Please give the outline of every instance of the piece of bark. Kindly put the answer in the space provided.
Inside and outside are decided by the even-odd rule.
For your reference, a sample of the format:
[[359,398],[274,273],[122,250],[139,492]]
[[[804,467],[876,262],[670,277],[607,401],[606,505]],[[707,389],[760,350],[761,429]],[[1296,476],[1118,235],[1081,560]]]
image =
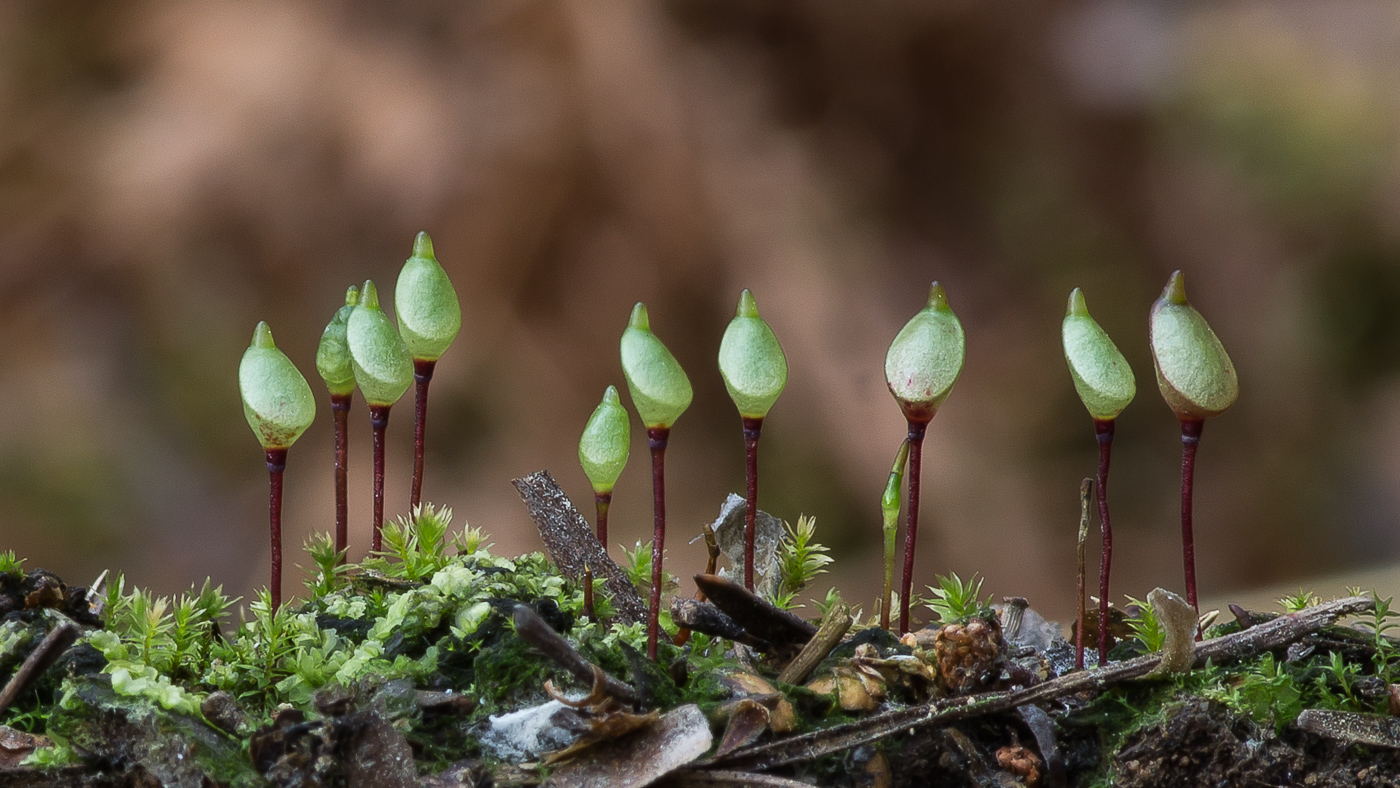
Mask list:
[[617,615],[628,624],[647,620],[646,605],[623,571],[608,555],[604,546],[599,543],[591,528],[548,471],[542,470],[512,481],[528,510],[552,559],[561,572],[576,582],[583,582],[586,569],[604,578],[604,587],[611,596]]
[[[1101,692],[1113,684],[1145,677],[1161,663],[1161,655],[1153,654],[1095,669],[1071,673],[1025,689],[974,694],[944,699],[805,734],[786,737],[739,750],[723,758],[709,758],[696,767],[762,771],[787,764],[810,760],[827,754],[856,747],[902,731],[941,726],[971,718],[1004,712],[1028,704],[1041,703],[1072,694]],[[1243,631],[1199,643],[1195,652],[1197,667],[1212,659],[1215,664],[1245,658],[1292,643],[1334,623],[1337,619],[1374,609],[1374,598],[1362,596],[1345,598],[1286,615]]]
[[53,627],[27,657],[0,693],[0,713],[5,710],[35,681],[67,651],[81,634],[78,627],[61,614],[56,614],[61,617],[60,623]]
[[815,636],[810,639],[799,654],[784,669],[778,677],[778,682],[790,684],[801,684],[840,642],[852,624],[852,619],[845,604],[840,604],[829,610]]
[[1317,709],[1307,709],[1302,712],[1294,723],[1295,727],[1322,737],[1342,742],[1350,745],[1361,744],[1392,749],[1400,749],[1400,719],[1381,715]]
[[513,620],[516,632],[524,640],[561,666],[586,685],[593,686],[597,677],[602,676],[601,689],[610,696],[632,703],[639,702],[639,696],[631,687],[612,677],[608,676],[578,653],[567,640],[556,632],[527,605],[516,604],[513,614]]
[[701,600],[677,598],[672,601],[671,609],[673,621],[679,626],[713,637],[718,637],[744,644],[761,651],[767,650],[771,646],[768,642],[744,629],[713,605]]
[[802,648],[816,633],[817,629],[814,625],[778,608],[766,600],[748,591],[741,585],[717,575],[698,574],[693,577],[697,585],[706,595],[709,601],[740,626],[778,647]]
[[550,776],[550,785],[556,788],[593,788],[598,785],[613,788],[641,788],[693,762],[711,747],[713,739],[707,719],[696,704],[688,704],[669,711],[650,727],[594,748],[573,761],[558,767]]

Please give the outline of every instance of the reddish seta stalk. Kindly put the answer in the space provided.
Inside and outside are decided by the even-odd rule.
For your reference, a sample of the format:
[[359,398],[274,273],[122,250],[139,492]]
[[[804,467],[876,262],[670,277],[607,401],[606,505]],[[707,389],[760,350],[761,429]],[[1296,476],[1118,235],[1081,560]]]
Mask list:
[[1181,419],[1183,453],[1182,458],[1182,484],[1181,513],[1185,579],[1187,590],[1187,600],[1199,614],[1196,580],[1192,517],[1193,507],[1193,487],[1195,458],[1204,423],[1203,419]]
[[746,590],[754,591],[756,524],[758,490],[757,447],[763,423],[763,418],[742,417],[743,433],[746,457],[746,484],[747,490],[745,532],[745,552],[744,581]]
[[415,396],[415,450],[413,475],[410,502],[411,512],[420,504],[424,461],[425,428],[428,392],[435,368],[436,361],[414,359]]
[[612,494],[609,490],[609,492],[595,493],[596,526],[597,538],[606,553],[608,534],[608,515]]
[[665,529],[664,457],[670,430],[666,427],[655,427],[647,430],[653,466],[654,514],[654,533],[652,547],[652,570],[650,604],[648,612],[647,640],[648,658],[655,661],[657,654],[657,642],[659,630],[659,612],[663,579],[663,564]]
[[906,520],[906,536],[904,548],[904,563],[900,597],[900,614],[898,634],[903,635],[909,631],[909,609],[912,590],[920,497],[921,455],[922,442],[929,422],[909,420],[908,425],[909,454],[908,459],[908,500]]
[[285,469],[287,448],[265,449],[266,462],[270,479],[269,518],[271,537],[271,570],[270,589],[273,611],[281,607],[282,550],[281,516],[283,492],[283,473]]
[[372,551],[380,552],[382,548],[382,530],[384,503],[384,489],[385,433],[389,417],[390,406],[379,406],[371,405],[370,410],[373,439],[373,474],[374,478]]
[[343,563],[345,559],[344,553],[348,543],[348,506],[347,493],[348,455],[348,414],[351,406],[352,394],[331,395],[331,406],[334,418],[335,487],[336,505],[335,551],[340,555],[339,563]]
[[1107,499],[1107,488],[1112,446],[1116,423],[1114,419],[1102,420],[1094,419],[1095,430],[1099,448],[1099,463],[1097,479],[1097,498],[1102,538],[1099,601],[1099,615],[1097,633],[1099,666],[1107,665],[1112,636],[1109,631],[1110,576],[1112,556],[1112,530]]

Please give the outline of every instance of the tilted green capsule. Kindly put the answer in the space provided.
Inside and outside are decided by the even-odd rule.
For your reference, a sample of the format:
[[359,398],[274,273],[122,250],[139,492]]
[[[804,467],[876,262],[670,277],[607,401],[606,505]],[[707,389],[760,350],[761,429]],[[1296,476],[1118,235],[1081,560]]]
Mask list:
[[759,315],[753,296],[747,288],[741,292],[736,314],[728,325],[721,341],[718,362],[724,382],[742,417],[747,418],[764,418],[784,389],[787,378],[787,361],[781,346],[770,327]]
[[634,308],[620,342],[621,363],[630,393],[641,420],[649,428],[669,428],[689,406],[693,393],[690,381],[675,358],[650,329],[648,314],[644,303],[638,302]]
[[380,307],[376,288],[372,281],[366,280],[360,294],[360,301],[352,310],[347,323],[347,343],[350,352],[355,383],[370,406],[390,406],[400,398],[413,381],[413,362],[403,339]]
[[351,285],[346,291],[345,304],[339,308],[323,332],[316,354],[316,366],[331,395],[341,396],[353,393],[355,383],[352,363],[346,337],[348,319],[359,299],[359,289]]
[[239,386],[246,419],[264,449],[288,449],[314,420],[315,412],[314,396],[305,378],[285,354],[276,348],[270,328],[266,322],[258,322],[250,346],[245,352],[239,366]]
[[908,321],[889,346],[885,363],[885,371],[888,387],[901,406],[908,420],[925,423],[931,420],[938,407],[945,401],[963,366],[965,347],[964,333],[960,323],[948,304],[943,287],[935,281],[931,286],[927,305]]
[[432,241],[426,232],[420,232],[415,239],[412,255],[407,259],[399,274],[395,292],[395,306],[400,332],[413,358],[421,360],[435,361],[446,351],[460,330],[462,314],[457,295],[445,271],[435,257]]
[[886,528],[890,529],[897,520],[901,504],[901,488],[909,451],[909,444],[907,440],[902,443],[891,469],[881,501],[881,507]]
[[1176,270],[1172,275],[1161,296],[1152,305],[1149,323],[1150,342],[1158,384],[1164,399],[1179,419],[1202,419],[1218,415],[1230,407],[1238,397],[1238,378],[1232,363],[1223,346],[1204,318],[1186,299],[1183,274]]
[[1075,288],[1070,295],[1066,314],[1062,323],[1062,339],[1065,357],[1077,392],[1093,419],[1103,421],[1115,419],[1135,396],[1135,377],[1125,358],[1105,332],[1089,314],[1083,294],[1079,288]]
[[610,493],[628,461],[630,445],[630,422],[628,414],[621,402],[617,389],[610,384],[605,391],[602,400],[587,421],[579,443],[579,460],[596,494]]

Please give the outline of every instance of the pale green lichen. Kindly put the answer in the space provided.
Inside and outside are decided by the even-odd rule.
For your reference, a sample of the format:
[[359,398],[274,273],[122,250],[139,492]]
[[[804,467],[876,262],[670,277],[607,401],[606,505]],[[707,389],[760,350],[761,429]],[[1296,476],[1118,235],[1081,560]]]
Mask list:
[[1233,404],[1239,393],[1236,371],[1222,344],[1204,318],[1186,299],[1183,273],[1178,271],[1173,273],[1162,294],[1151,308],[1149,326],[1150,342],[1159,389],[1167,403],[1179,419],[1202,419],[1219,415]]
[[620,342],[621,363],[634,406],[644,424],[649,428],[670,428],[691,403],[693,392],[690,381],[672,354],[650,329],[648,313],[644,304],[638,302],[634,308]]
[[1076,287],[1070,294],[1067,312],[1062,324],[1062,339],[1065,357],[1077,392],[1092,418],[1104,421],[1115,419],[1135,396],[1135,378],[1125,358],[1105,332],[1089,313],[1082,292]]
[[720,371],[730,396],[744,418],[764,418],[785,388],[788,370],[785,354],[772,329],[759,315],[755,301],[750,291],[745,289],[741,293],[735,316],[728,325],[721,341],[718,360]]
[[412,255],[407,259],[398,276],[395,292],[395,306],[401,334],[413,358],[435,362],[448,348],[461,328],[462,314],[457,294],[447,274],[435,256],[432,240],[426,232],[420,232],[415,239]]
[[610,493],[628,461],[630,445],[630,420],[615,387],[610,385],[605,390],[602,400],[588,419],[579,442],[578,457],[596,495]]
[[256,326],[251,344],[242,357],[238,374],[240,392],[247,422],[265,449],[288,449],[313,421],[315,414],[315,401],[308,383],[288,357],[276,347],[268,323],[261,322]]
[[911,421],[928,422],[946,399],[958,377],[964,363],[965,341],[962,326],[948,304],[944,288],[935,281],[931,286],[926,306],[912,317],[895,337],[887,352],[885,367],[887,385]]

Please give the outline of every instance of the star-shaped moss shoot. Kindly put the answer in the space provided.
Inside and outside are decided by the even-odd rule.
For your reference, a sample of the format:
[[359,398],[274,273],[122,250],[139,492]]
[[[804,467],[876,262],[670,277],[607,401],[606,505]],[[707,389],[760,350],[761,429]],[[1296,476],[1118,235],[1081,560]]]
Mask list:
[[664,457],[671,427],[691,403],[693,392],[688,378],[674,357],[650,329],[648,313],[644,304],[639,302],[635,305],[620,341],[621,364],[634,405],[647,431],[653,466],[654,529],[651,595],[648,617],[648,656],[655,660],[663,573],[663,556],[666,519],[665,514]]
[[888,629],[890,625],[890,613],[893,596],[893,580],[896,557],[896,543],[898,518],[901,502],[901,490],[904,473],[909,451],[909,443],[906,439],[901,445],[891,469],[881,501],[884,543],[884,572],[882,593],[880,606],[881,628]]
[[417,507],[420,501],[423,471],[424,439],[428,390],[437,361],[454,340],[461,327],[461,310],[457,295],[445,271],[436,259],[431,238],[425,231],[416,236],[412,253],[400,271],[395,292],[395,305],[401,334],[412,356],[416,383],[415,400],[415,454],[410,506]]
[[316,356],[316,366],[328,389],[335,423],[334,458],[336,501],[335,549],[343,562],[347,545],[348,513],[347,490],[348,455],[347,421],[355,385],[353,368],[346,337],[348,319],[359,299],[359,289],[352,285],[346,292],[344,305],[337,310],[323,332]]
[[899,633],[907,632],[909,624],[909,602],[912,586],[920,498],[921,448],[927,425],[950,392],[963,366],[965,347],[963,328],[949,306],[943,287],[934,281],[931,286],[926,307],[912,317],[896,336],[888,350],[885,364],[886,382],[905,415],[908,426],[909,457],[909,491],[903,575],[900,596],[901,611]]
[[757,467],[757,445],[765,417],[784,389],[787,377],[786,357],[773,331],[759,315],[753,296],[747,288],[741,292],[735,316],[728,325],[722,339],[718,359],[719,367],[727,389],[740,413],[745,445],[747,500],[744,560],[744,581],[746,589],[753,591],[758,478]]
[[613,489],[628,460],[630,444],[630,423],[627,411],[621,403],[616,387],[608,385],[602,399],[586,423],[579,444],[579,460],[595,492],[597,539],[607,550],[607,518]]
[[1182,528],[1185,574],[1189,604],[1198,609],[1193,539],[1192,501],[1195,457],[1205,419],[1218,415],[1230,407],[1238,397],[1238,381],[1236,372],[1222,344],[1200,313],[1186,299],[1183,273],[1175,271],[1160,297],[1152,305],[1149,322],[1149,336],[1159,390],[1181,424],[1183,448],[1182,473]]
[[361,291],[359,303],[353,308],[347,323],[347,340],[356,384],[369,407],[373,437],[374,463],[374,485],[372,550],[380,552],[382,545],[384,466],[384,437],[391,407],[406,391],[413,379],[413,363],[405,342],[380,307],[376,288],[372,281],[366,280]]
[[265,322],[259,322],[255,329],[250,347],[245,351],[239,366],[239,386],[247,421],[263,447],[270,479],[269,516],[272,554],[271,565],[271,594],[274,607],[281,606],[281,541],[282,478],[288,450],[313,421],[315,414],[314,397],[306,380],[286,355],[276,348],[270,328]]
[[[1082,291],[1076,287],[1071,293],[1062,326],[1062,338],[1065,356],[1076,390],[1093,419],[1099,448],[1099,464],[1097,480],[1097,498],[1101,527],[1101,556],[1099,621],[1108,621],[1109,591],[1112,551],[1112,532],[1107,499],[1107,484],[1116,418],[1135,396],[1135,378],[1125,358],[1105,332],[1090,315]],[[1110,644],[1106,626],[1100,626],[1098,642],[1099,665],[1105,665]]]

